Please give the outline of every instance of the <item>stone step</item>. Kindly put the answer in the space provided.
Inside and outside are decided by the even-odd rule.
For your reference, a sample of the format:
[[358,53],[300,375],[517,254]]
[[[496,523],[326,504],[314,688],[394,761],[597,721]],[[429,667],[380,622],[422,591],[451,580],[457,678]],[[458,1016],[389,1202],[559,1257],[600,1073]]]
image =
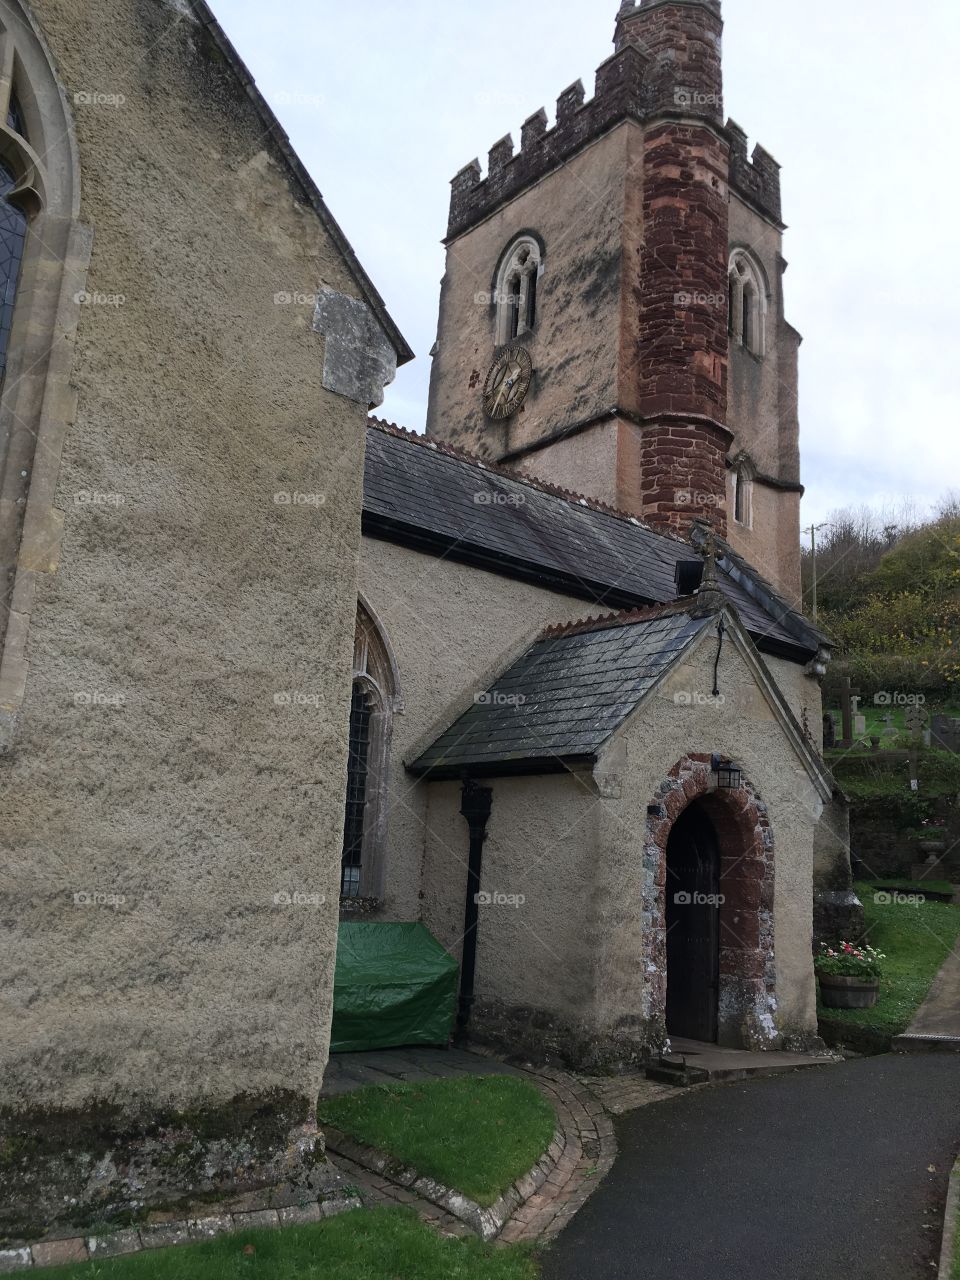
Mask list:
[[689,1087],[696,1084],[709,1082],[711,1074],[708,1070],[685,1063],[675,1063],[662,1061],[646,1067],[645,1072],[646,1078],[653,1081],[678,1087]]
[[892,1046],[895,1051],[905,1053],[960,1052],[960,1035],[944,1035],[918,1032],[913,1034],[908,1032],[894,1038]]

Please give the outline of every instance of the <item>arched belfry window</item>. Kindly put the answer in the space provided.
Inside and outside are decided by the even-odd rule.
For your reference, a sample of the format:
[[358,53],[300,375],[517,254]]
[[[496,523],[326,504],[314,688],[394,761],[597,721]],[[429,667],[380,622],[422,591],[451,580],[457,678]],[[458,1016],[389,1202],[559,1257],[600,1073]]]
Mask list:
[[369,610],[360,603],[357,616],[349,737],[347,784],[341,875],[341,895],[344,900],[381,897],[384,880],[389,757],[393,715],[402,709],[399,697],[395,662],[386,637]]
[[765,352],[767,296],[762,273],[757,263],[746,251],[737,249],[731,257],[728,277],[729,299],[729,332],[734,344],[740,346],[758,356],[762,356]]
[[501,346],[532,332],[536,327],[538,316],[538,290],[543,268],[543,256],[540,246],[533,236],[523,235],[513,242],[503,256],[497,277],[495,292],[496,310],[496,344]]
[[752,500],[755,469],[749,457],[742,453],[732,462],[732,500],[731,507],[735,523],[746,528],[752,528],[753,520]]

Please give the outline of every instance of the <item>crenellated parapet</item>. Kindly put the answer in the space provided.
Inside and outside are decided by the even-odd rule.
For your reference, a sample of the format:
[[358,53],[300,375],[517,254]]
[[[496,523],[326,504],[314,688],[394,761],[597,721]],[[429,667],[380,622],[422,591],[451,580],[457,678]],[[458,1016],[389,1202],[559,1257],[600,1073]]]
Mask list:
[[748,157],[746,132],[732,120],[728,120],[726,127],[730,145],[730,184],[742,197],[776,222],[782,225],[780,165],[759,143],[755,145],[752,156]]
[[522,126],[520,151],[515,154],[513,139],[508,134],[490,150],[486,179],[475,160],[454,178],[447,236],[454,238],[570,158],[576,152],[625,118],[644,122],[665,117],[708,123],[721,132],[723,121],[721,53],[722,24],[719,0],[643,0],[638,5],[625,0],[617,16],[614,53],[597,71],[594,97],[587,101],[583,83],[578,80],[558,97],[555,127],[548,129],[546,111],[535,112]]
[[[453,178],[447,238],[455,238],[571,158],[571,156],[625,118],[643,123],[665,117],[708,123],[722,133],[724,121],[721,60],[722,22],[719,0],[624,0],[617,17],[614,54],[597,70],[594,96],[590,100],[580,79],[563,91],[557,102],[555,126],[548,128],[547,113],[541,108],[522,125],[518,152],[509,134],[490,149],[486,178],[476,159]],[[731,151],[730,181],[734,188],[762,212],[779,222],[781,216],[779,166],[759,145],[748,159],[745,133],[731,122],[729,126]]]
[[597,71],[595,96],[587,102],[584,84],[579,80],[563,91],[558,100],[554,128],[548,128],[546,110],[538,110],[522,125],[520,150],[516,152],[511,134],[500,140],[490,149],[486,179],[476,159],[453,178],[447,237],[455,237],[566,161],[569,157],[624,118],[644,119],[649,113],[644,74],[649,60],[632,44],[611,57]]

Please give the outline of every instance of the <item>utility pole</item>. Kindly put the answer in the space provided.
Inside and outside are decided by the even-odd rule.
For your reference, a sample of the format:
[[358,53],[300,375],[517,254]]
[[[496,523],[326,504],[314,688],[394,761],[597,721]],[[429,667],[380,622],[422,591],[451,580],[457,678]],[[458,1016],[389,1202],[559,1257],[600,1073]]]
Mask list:
[[829,527],[829,522],[824,522],[818,525],[813,523],[809,528],[803,530],[804,533],[809,533],[811,540],[812,570],[812,618],[815,623],[818,619],[818,588],[816,540],[816,535],[819,530]]

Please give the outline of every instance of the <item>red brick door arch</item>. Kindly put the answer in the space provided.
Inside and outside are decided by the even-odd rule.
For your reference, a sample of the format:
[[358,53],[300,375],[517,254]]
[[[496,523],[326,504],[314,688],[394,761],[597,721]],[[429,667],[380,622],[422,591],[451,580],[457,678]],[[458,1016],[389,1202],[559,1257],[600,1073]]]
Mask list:
[[774,954],[774,840],[765,805],[745,775],[737,789],[717,789],[709,755],[690,755],[677,762],[657,790],[648,811],[645,846],[647,874],[644,878],[645,961],[649,1015],[665,1041],[666,1037],[666,851],[671,830],[678,817],[695,801],[707,813],[716,831],[720,848],[720,959],[718,1037],[720,1045],[748,1048],[774,1048],[780,1039],[776,1023],[776,980]]

